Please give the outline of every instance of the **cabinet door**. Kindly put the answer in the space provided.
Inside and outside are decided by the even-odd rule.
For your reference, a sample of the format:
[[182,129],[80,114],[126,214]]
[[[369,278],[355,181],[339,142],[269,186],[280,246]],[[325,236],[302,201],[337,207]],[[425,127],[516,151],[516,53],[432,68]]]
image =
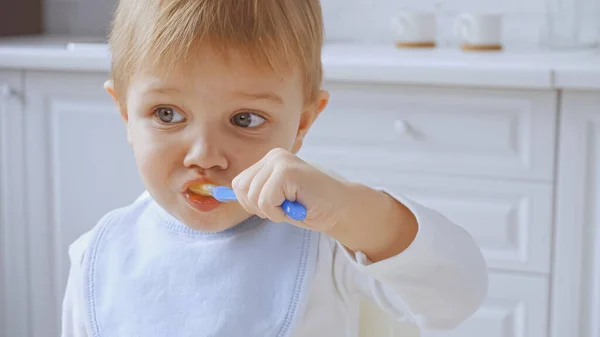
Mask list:
[[309,160],[337,169],[352,169],[385,170],[392,168],[398,171],[413,173],[430,173],[462,176],[466,175],[493,178],[512,178],[550,182],[554,179],[554,142],[556,126],[556,95],[554,91],[501,90],[419,87],[409,86],[326,83],[326,87],[331,93],[331,101],[309,132],[300,155]]
[[26,319],[28,310],[28,301],[27,276],[24,268],[27,264],[26,243],[24,196],[25,196],[24,185],[23,126],[22,73],[15,71],[0,71],[0,336],[28,336],[28,327]]
[[25,173],[27,180],[26,194],[28,238],[30,261],[28,272],[32,306],[30,312],[31,336],[59,336],[61,308],[69,268],[68,247],[76,238],[93,227],[106,211],[131,203],[143,190],[120,116],[111,98],[103,89],[103,84],[109,75],[105,73],[75,73],[29,72],[26,76],[25,138],[26,148],[26,166]]
[[525,276],[517,274],[503,273],[490,273],[489,282],[489,289],[487,299],[476,313],[452,331],[421,331],[421,337],[546,337],[548,322],[548,281],[545,276],[531,275]]
[[390,192],[401,194],[423,205],[436,210],[469,232],[481,249],[490,269],[513,272],[550,273],[551,261],[553,194],[553,187],[551,183],[507,180],[495,180],[466,177],[447,177],[428,174],[407,173],[379,170],[358,170],[343,169],[336,171],[349,180],[360,182],[376,188],[384,188]]
[[553,300],[551,326],[553,337],[600,337],[600,91],[590,92],[564,91],[562,100],[560,130],[560,143],[558,167],[556,229],[552,289]]
[[546,337],[548,322],[547,318],[548,306],[548,280],[545,276],[531,275],[525,276],[508,273],[497,273],[491,272],[490,277],[488,296],[479,310],[456,328],[452,330],[440,331],[422,329],[420,332],[417,327],[392,321],[380,310],[370,303],[365,303],[362,318],[361,336],[367,337],[390,337],[394,336],[413,337]]

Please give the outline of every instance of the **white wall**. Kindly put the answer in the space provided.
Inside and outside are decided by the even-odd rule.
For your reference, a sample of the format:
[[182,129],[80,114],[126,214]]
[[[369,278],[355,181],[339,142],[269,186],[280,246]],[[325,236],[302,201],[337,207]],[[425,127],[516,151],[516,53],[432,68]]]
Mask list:
[[61,34],[83,36],[105,36],[111,19],[112,9],[116,3],[116,0],[44,0],[44,14],[46,32],[50,34]]
[[439,33],[441,44],[454,42],[452,31],[454,18],[462,12],[500,13],[505,15],[504,36],[509,43],[528,44],[537,44],[540,37],[540,31],[543,27],[545,15],[545,0],[452,0],[448,1],[436,0],[323,0],[328,31],[330,38],[341,38],[350,37],[369,42],[384,42],[393,41],[395,35],[389,26],[390,17],[404,9],[410,9],[434,11],[438,14]]
[[[353,40],[362,42],[389,43],[394,42],[394,34],[389,25],[390,17],[405,8],[412,9],[434,11],[438,14],[439,30],[439,40],[442,46],[454,44],[455,40],[452,34],[453,20],[460,12],[476,12],[499,13],[504,14],[504,36],[506,45],[524,47],[536,47],[541,42],[546,15],[546,3],[564,0],[386,0],[322,0],[328,38],[335,40]],[[65,34],[83,36],[106,36],[112,10],[117,0],[45,0],[46,31],[51,34]],[[579,4],[583,8],[584,20],[584,34],[594,37],[600,35],[600,25],[596,24],[600,15],[600,8],[592,9],[592,3],[596,1],[600,4],[600,0],[570,0],[564,1],[565,7],[570,2]],[[563,8],[557,10],[561,18],[566,15]]]
[[[350,39],[365,42],[389,42],[394,40],[393,33],[389,27],[390,16],[405,8],[436,11],[436,2],[440,2],[438,9],[441,41],[452,42],[452,21],[456,14],[463,11],[494,12],[506,14],[504,34],[509,43],[530,44],[537,44],[543,26],[546,0],[451,0],[447,1],[437,0],[322,0],[328,37],[332,39]],[[91,35],[105,35],[112,9],[117,0],[45,0],[46,10],[46,23],[47,31],[52,34]]]

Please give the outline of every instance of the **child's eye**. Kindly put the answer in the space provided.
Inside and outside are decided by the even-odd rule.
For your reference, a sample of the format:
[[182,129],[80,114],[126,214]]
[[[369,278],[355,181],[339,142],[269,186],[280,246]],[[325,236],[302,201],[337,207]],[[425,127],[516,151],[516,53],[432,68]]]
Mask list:
[[253,113],[247,112],[243,112],[235,115],[231,118],[231,122],[235,125],[241,127],[247,128],[251,128],[259,126],[265,122],[265,118]]
[[162,123],[169,124],[179,123],[185,120],[185,117],[184,117],[178,112],[175,109],[166,107],[159,107],[161,108],[157,108],[154,112],[155,115]]

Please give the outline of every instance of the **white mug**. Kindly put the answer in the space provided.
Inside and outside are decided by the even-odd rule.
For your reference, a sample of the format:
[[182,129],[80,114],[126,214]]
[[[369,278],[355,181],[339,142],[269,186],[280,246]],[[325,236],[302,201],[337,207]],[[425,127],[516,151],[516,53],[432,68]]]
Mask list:
[[393,18],[391,22],[392,27],[396,32],[398,36],[397,41],[400,43],[415,44],[435,44],[436,36],[436,19],[434,13],[413,11],[404,12]]
[[487,14],[461,14],[456,21],[454,29],[456,35],[458,35],[463,46],[484,47],[500,47],[502,43],[502,19],[501,15]]

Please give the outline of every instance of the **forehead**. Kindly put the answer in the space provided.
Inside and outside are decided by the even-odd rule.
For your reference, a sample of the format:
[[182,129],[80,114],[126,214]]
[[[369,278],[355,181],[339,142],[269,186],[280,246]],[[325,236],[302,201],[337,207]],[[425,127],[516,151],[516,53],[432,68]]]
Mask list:
[[166,88],[175,88],[181,91],[209,91],[213,93],[269,91],[288,98],[292,96],[303,95],[302,81],[299,69],[295,67],[280,67],[276,69],[258,63],[243,53],[236,50],[231,50],[226,53],[218,52],[214,49],[206,47],[196,51],[189,61],[178,63],[167,71],[160,67],[155,66],[150,62],[141,63],[140,71],[132,78],[131,85],[138,91],[160,90]]

